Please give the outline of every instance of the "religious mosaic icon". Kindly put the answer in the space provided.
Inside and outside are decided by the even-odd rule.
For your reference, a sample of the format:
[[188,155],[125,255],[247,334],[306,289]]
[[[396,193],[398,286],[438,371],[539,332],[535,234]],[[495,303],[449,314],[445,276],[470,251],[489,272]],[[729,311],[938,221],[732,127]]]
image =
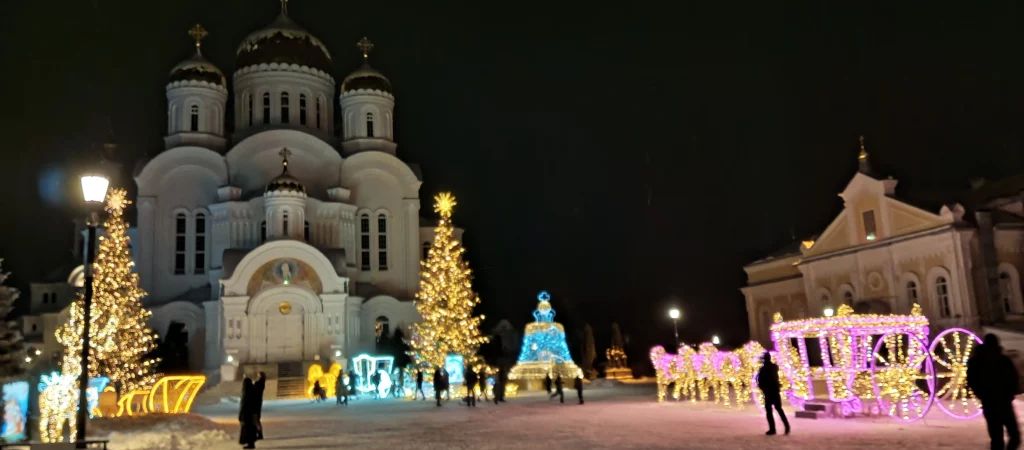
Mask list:
[[284,284],[290,284],[298,272],[298,265],[295,261],[283,260],[276,264],[274,271],[274,275],[277,280]]

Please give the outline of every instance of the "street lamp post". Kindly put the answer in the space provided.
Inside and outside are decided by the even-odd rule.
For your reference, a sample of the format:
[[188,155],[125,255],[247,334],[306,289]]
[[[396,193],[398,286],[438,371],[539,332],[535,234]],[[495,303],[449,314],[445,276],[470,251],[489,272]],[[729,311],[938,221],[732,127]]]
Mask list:
[[86,428],[88,417],[87,388],[88,390],[91,308],[93,297],[93,273],[92,264],[95,257],[95,243],[99,218],[96,205],[101,205],[105,198],[109,182],[107,178],[97,175],[86,175],[81,177],[83,197],[90,210],[86,223],[88,229],[84,268],[84,284],[85,292],[83,310],[83,329],[82,336],[81,371],[79,377],[79,396],[77,416],[76,448],[86,448]]
[[675,308],[669,309],[669,316],[673,321],[676,344],[677,349],[680,344],[678,333],[678,329],[677,322],[681,315],[680,311]]

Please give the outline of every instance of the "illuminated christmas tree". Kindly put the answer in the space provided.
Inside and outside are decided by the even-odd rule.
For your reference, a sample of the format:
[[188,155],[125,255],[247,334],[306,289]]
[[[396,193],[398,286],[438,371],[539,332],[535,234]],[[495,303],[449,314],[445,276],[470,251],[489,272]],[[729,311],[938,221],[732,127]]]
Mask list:
[[484,316],[472,316],[473,308],[481,301],[472,288],[472,273],[467,262],[463,261],[464,248],[453,236],[454,229],[451,222],[452,209],[457,204],[450,193],[444,192],[435,196],[435,210],[440,216],[433,243],[429,251],[426,261],[421,262],[420,286],[416,296],[416,307],[423,320],[411,326],[410,353],[414,364],[425,369],[444,366],[445,357],[450,354],[462,355],[467,363],[476,363],[479,346],[487,342],[488,338],[481,336],[479,326]]
[[[89,377],[106,376],[121,394],[153,385],[158,377],[153,372],[158,361],[145,358],[156,346],[156,335],[146,325],[151,313],[142,307],[140,300],[147,294],[139,287],[139,276],[131,270],[134,266],[129,247],[129,238],[126,234],[127,225],[123,218],[124,208],[129,204],[124,189],[112,189],[107,195],[105,208],[109,215],[104,227],[106,236],[99,237],[97,257],[93,265],[93,300],[91,309]],[[69,321],[57,330],[56,337],[65,349],[62,367],[63,374],[77,377],[81,371],[80,361],[82,341],[84,299],[81,295],[71,306]]]
[[0,378],[19,376],[24,373],[24,365],[26,356],[22,337],[17,322],[6,320],[14,308],[14,304],[21,294],[18,289],[4,285],[6,279],[9,274],[2,271],[2,259],[0,259]]

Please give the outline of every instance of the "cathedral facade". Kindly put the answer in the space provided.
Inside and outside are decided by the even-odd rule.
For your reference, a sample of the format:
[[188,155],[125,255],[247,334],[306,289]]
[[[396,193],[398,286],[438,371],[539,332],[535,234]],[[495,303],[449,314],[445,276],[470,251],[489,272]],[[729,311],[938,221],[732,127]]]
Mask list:
[[[412,301],[418,288],[420,261],[433,236],[433,226],[421,226],[419,170],[398,158],[394,136],[394,96],[389,79],[368,64],[373,44],[364,38],[358,45],[364,58],[361,66],[336,83],[331,54],[321,41],[293,21],[285,7],[270,25],[249,35],[238,47],[232,83],[201,52],[201,40],[207,33],[198,25],[190,31],[196,46],[195,54],[172,69],[167,86],[167,132],[164,150],[136,170],[138,218],[133,247],[142,286],[150,295],[143,302],[153,311],[152,328],[161,336],[175,325],[187,329],[192,369],[212,371],[240,365],[266,365],[326,359],[343,360],[372,349],[376,341],[420,319]],[[230,108],[234,121],[231,136],[224,121]]]

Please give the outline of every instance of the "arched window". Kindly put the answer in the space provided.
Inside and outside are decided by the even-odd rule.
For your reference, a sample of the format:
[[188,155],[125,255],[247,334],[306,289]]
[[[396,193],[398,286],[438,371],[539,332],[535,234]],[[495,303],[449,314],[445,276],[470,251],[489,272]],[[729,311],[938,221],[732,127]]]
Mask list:
[[378,227],[378,270],[388,270],[387,255],[387,217],[383,214],[379,214],[377,219]]
[[185,213],[177,213],[175,220],[175,247],[174,274],[185,274],[186,267],[186,259],[187,219]]
[[262,118],[262,124],[270,124],[270,107],[271,109],[270,93],[263,93]]
[[267,238],[267,228],[266,221],[262,221],[261,224],[261,229],[260,242],[266,242]]
[[368,271],[370,270],[370,256],[371,252],[370,247],[370,218],[368,214],[363,214],[360,218],[360,264],[361,270]]
[[317,98],[316,103],[316,127],[317,129],[321,129],[321,104],[322,100],[319,98]]
[[853,292],[848,290],[843,293],[844,304],[852,306],[854,301]]
[[366,113],[366,137],[374,137],[374,117],[373,113]]
[[289,94],[286,92],[282,92],[280,97],[281,107],[281,123],[289,123],[289,105]]
[[192,105],[190,108],[190,130],[194,132],[199,131],[199,109],[198,105]]
[[307,121],[306,104],[306,98],[305,94],[300,94],[299,101],[299,121],[301,125],[306,125]]
[[42,296],[42,302],[43,304],[47,304],[49,299],[49,294],[47,293],[43,293]]
[[288,212],[286,210],[282,215],[282,235],[284,236],[288,236],[289,234]]
[[194,263],[195,261],[194,272],[196,274],[201,274],[205,273],[206,261],[205,257],[206,243],[206,221],[205,214],[200,212],[196,214],[195,218]]
[[431,247],[431,243],[429,242],[425,242],[423,243],[422,252],[422,258],[423,260],[427,260],[429,256],[429,251]]
[[940,276],[935,279],[935,288],[936,298],[938,305],[941,318],[948,318],[952,316],[950,301],[949,289],[947,280],[944,276]]
[[253,99],[250,93],[246,93],[248,123],[248,127],[253,125],[253,117],[254,113],[253,108]]
[[906,284],[906,297],[909,304],[913,304],[918,302],[919,297],[918,286],[916,282],[910,279]]
[[310,237],[310,225],[308,221],[304,222],[304,240],[309,243]]
[[999,277],[999,282],[1001,295],[1004,311],[1005,313],[1009,313],[1013,312],[1013,283],[1010,274],[1006,272],[1000,272]]
[[385,316],[378,316],[375,321],[375,331],[376,339],[378,343],[390,338],[390,334],[389,319]]

